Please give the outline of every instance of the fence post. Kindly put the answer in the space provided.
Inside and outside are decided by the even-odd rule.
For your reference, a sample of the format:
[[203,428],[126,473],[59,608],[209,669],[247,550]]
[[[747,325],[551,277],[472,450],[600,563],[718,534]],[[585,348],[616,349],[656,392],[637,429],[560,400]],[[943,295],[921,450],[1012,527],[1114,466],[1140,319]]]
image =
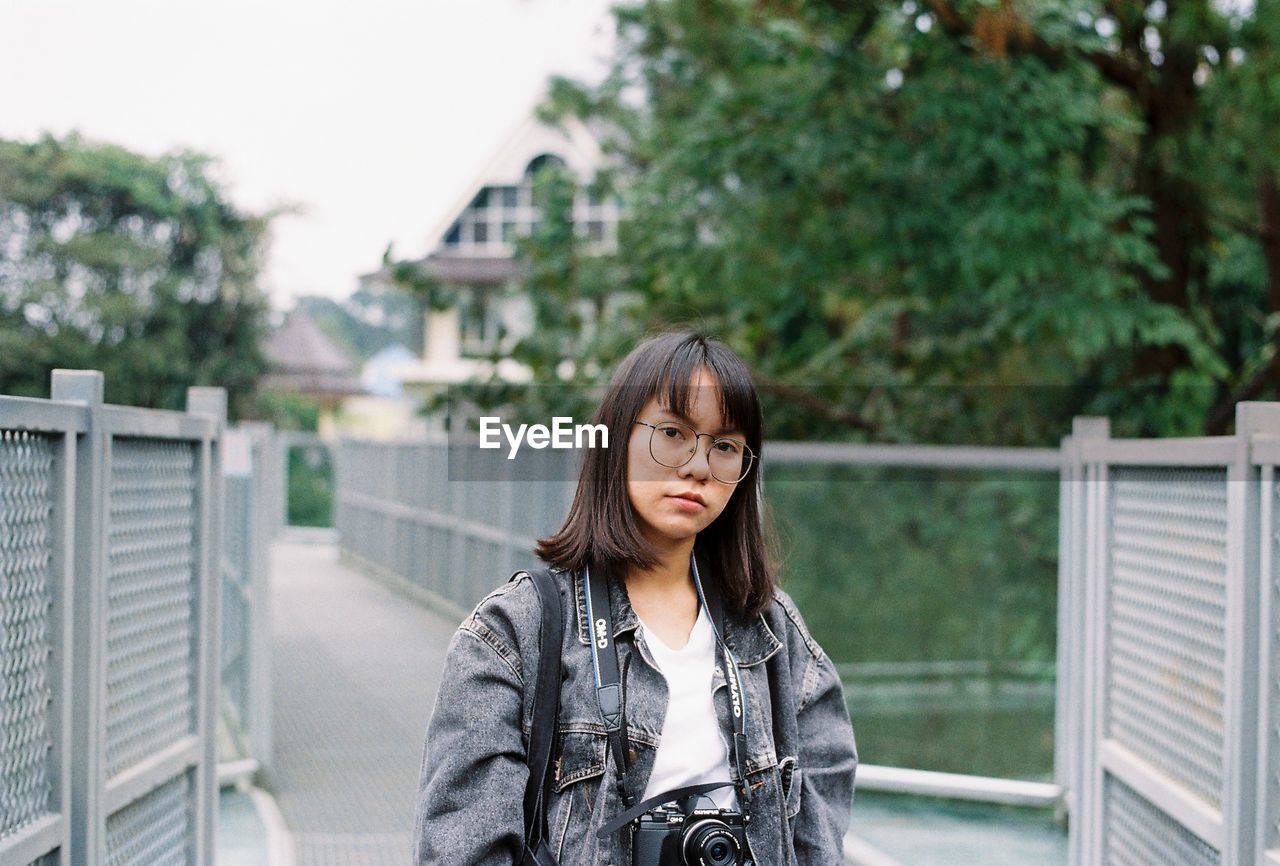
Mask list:
[[1056,817],[1059,822],[1066,822],[1076,811],[1077,796],[1076,765],[1074,758],[1079,748],[1078,726],[1074,724],[1077,695],[1074,676],[1080,667],[1076,656],[1079,631],[1074,629],[1077,607],[1076,590],[1079,584],[1075,553],[1079,536],[1077,513],[1081,500],[1078,484],[1080,472],[1079,452],[1071,435],[1062,438],[1060,443],[1057,638],[1055,664],[1054,781],[1064,791]]
[[274,428],[268,423],[248,422],[243,425],[250,431],[254,460],[253,494],[251,498],[252,519],[250,525],[250,602],[251,620],[249,634],[248,708],[247,720],[251,752],[264,770],[269,765],[272,751],[271,703],[270,590],[271,548],[274,525],[275,468],[273,464]]
[[1261,706],[1257,687],[1260,668],[1260,647],[1268,630],[1258,616],[1262,607],[1260,566],[1261,546],[1267,528],[1260,526],[1261,495],[1260,470],[1253,464],[1250,445],[1254,433],[1280,433],[1280,404],[1241,401],[1236,407],[1236,454],[1228,470],[1228,525],[1237,529],[1228,535],[1225,684],[1225,754],[1223,805],[1224,818],[1227,829],[1223,863],[1253,864],[1261,854],[1255,829],[1260,809],[1256,796],[1259,770],[1258,714]]
[[201,679],[197,687],[197,734],[201,739],[202,753],[195,776],[196,793],[195,830],[195,866],[213,866],[217,796],[217,759],[216,726],[221,675],[220,652],[221,625],[219,612],[221,599],[223,514],[222,437],[227,422],[227,397],[225,389],[218,387],[189,387],[187,393],[187,413],[212,418],[217,424],[213,439],[201,442],[199,488],[201,492],[199,564],[198,631],[196,668]]
[[106,506],[105,451],[107,445],[98,414],[104,400],[104,376],[100,371],[55,369],[51,376],[50,397],[55,401],[78,403],[88,407],[88,427],[76,445],[76,467],[74,515],[74,581],[71,601],[73,622],[72,653],[73,661],[71,726],[73,743],[79,744],[71,753],[70,863],[74,866],[87,866],[101,862],[105,830],[101,799],[104,784],[102,719],[104,680],[103,614],[105,579],[103,524]]
[[[1075,417],[1070,438],[1073,479],[1062,482],[1078,486],[1072,499],[1071,524],[1066,533],[1073,550],[1068,557],[1070,569],[1065,586],[1059,585],[1059,666],[1067,658],[1066,684],[1059,683],[1059,698],[1065,688],[1078,698],[1063,713],[1060,707],[1055,723],[1066,722],[1074,744],[1068,746],[1068,782],[1069,831],[1068,862],[1074,866],[1101,862],[1101,779],[1098,769],[1096,733],[1101,696],[1084,685],[1100,681],[1092,675],[1102,645],[1103,603],[1101,596],[1103,568],[1097,558],[1104,555],[1100,537],[1105,527],[1102,512],[1106,479],[1106,466],[1083,459],[1084,442],[1110,439],[1110,426],[1108,418]],[[1057,676],[1064,677],[1060,666]]]

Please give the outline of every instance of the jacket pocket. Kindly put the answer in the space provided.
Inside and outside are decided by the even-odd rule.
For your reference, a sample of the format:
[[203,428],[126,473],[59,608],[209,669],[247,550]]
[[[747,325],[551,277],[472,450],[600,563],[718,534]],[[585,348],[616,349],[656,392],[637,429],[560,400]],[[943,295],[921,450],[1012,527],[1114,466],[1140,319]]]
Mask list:
[[603,733],[576,731],[560,733],[553,780],[553,800],[549,823],[552,846],[561,865],[592,862],[597,842],[590,832],[597,784],[592,783],[604,774],[608,740]]
[[778,765],[780,776],[780,789],[788,819],[793,819],[798,813],[801,803],[801,770],[798,765],[797,758],[788,756],[781,759]]
[[579,781],[600,775],[604,772],[607,747],[607,736],[602,733],[583,731],[567,731],[559,735],[558,753],[556,759],[554,781],[554,792],[559,793],[569,786]]

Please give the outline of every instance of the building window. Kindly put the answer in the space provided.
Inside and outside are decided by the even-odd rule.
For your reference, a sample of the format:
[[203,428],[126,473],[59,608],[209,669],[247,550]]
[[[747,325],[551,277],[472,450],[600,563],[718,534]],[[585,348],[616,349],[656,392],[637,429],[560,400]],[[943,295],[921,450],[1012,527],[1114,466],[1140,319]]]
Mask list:
[[558,167],[562,168],[566,166],[565,161],[560,157],[553,154],[542,154],[533,158],[528,165],[525,172],[526,177],[531,178],[543,169],[550,167]]
[[[482,188],[442,239],[442,246],[461,253],[471,250],[480,255],[513,254],[517,239],[531,234],[540,218],[539,209],[533,201],[534,175],[546,168],[567,166],[561,157],[544,152],[530,161],[519,185],[495,185]],[[590,184],[578,188],[571,212],[576,235],[601,250],[615,245],[621,202],[617,195],[599,184]]]

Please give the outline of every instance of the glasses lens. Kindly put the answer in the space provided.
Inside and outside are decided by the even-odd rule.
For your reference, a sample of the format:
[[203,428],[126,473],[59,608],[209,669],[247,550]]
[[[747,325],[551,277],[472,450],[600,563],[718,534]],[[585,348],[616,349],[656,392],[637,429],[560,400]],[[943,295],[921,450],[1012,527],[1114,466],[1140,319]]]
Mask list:
[[748,466],[747,451],[745,444],[736,439],[716,439],[712,444],[708,459],[711,472],[714,477],[724,482],[733,483],[744,477]]
[[652,429],[650,444],[651,455],[660,464],[673,468],[682,466],[691,459],[696,448],[696,434],[691,428],[676,422],[664,422],[657,425]]
[[[691,428],[679,422],[665,421],[651,427],[650,452],[655,461],[670,468],[677,468],[685,465],[693,458],[698,446],[698,434]],[[742,441],[730,438],[713,440],[708,453],[708,463],[712,476],[725,483],[735,483],[741,480],[749,470],[753,455]]]

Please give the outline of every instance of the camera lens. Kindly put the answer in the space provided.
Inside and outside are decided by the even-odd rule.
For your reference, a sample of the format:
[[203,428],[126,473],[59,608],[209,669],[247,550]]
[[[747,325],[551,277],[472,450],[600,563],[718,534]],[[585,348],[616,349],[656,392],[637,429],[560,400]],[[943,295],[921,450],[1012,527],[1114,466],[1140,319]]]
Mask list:
[[685,831],[683,848],[684,862],[690,866],[733,866],[740,862],[738,841],[724,822],[714,819],[698,821]]

